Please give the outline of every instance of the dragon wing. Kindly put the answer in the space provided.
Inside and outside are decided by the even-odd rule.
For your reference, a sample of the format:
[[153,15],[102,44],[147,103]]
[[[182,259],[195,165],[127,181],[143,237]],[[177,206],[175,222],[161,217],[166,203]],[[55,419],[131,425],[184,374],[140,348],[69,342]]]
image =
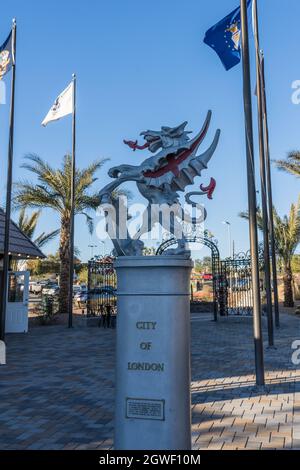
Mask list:
[[211,119],[211,111],[209,111],[203,127],[199,134],[192,140],[186,144],[186,148],[180,150],[176,153],[171,153],[166,156],[162,165],[158,168],[152,171],[148,171],[144,172],[144,179],[146,185],[154,187],[161,188],[165,185],[169,185],[172,191],[185,191],[186,186],[193,184],[196,176],[200,176],[203,169],[206,169],[208,163],[212,157],[217,147],[220,136],[220,129],[216,133],[214,139],[208,150],[201,155],[197,156],[197,152],[208,131]]

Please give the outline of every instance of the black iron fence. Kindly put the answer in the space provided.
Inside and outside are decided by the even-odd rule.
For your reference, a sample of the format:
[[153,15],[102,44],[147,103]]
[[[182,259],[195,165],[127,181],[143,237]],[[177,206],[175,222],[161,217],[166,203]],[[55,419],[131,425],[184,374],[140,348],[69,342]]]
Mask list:
[[[212,271],[205,279],[191,278],[191,301],[192,307],[202,306],[208,311],[212,307],[215,320],[218,314],[223,315],[251,315],[253,310],[253,299],[251,269],[251,258],[249,252],[240,254],[233,257],[220,261],[218,248],[211,240],[194,238],[188,242],[201,242],[211,249],[212,257]],[[99,317],[99,324],[105,327],[114,327],[116,323],[117,307],[117,279],[114,267],[114,259],[110,257],[96,257],[88,262],[88,284],[86,305],[88,316]],[[260,276],[262,305],[265,300],[265,290],[263,254],[260,252]],[[200,295],[197,299],[197,292],[201,292],[205,283],[210,286],[211,299],[204,299]],[[171,239],[163,243],[158,250],[157,255],[162,254],[170,246],[176,244],[176,239]]]
[[[245,253],[241,253],[232,258],[229,258],[221,261],[221,271],[218,296],[219,300],[219,309],[221,315],[252,315],[253,311],[253,296],[252,285],[251,258],[249,252]],[[265,298],[265,286],[263,264],[263,257],[260,255],[260,284],[262,305],[264,304]]]
[[[220,274],[220,254],[216,242],[211,238],[204,236],[193,236],[186,238],[186,242],[190,244],[198,243],[208,247],[211,251],[211,272],[207,276],[196,273],[193,273],[191,279],[191,294],[190,298],[191,302],[191,310],[198,311],[202,308],[206,311],[212,310],[214,314],[214,319],[217,320],[219,305],[218,299]],[[161,255],[170,247],[178,245],[178,240],[173,237],[161,243],[155,255]],[[205,287],[206,289],[205,299],[202,294]]]
[[115,327],[117,308],[117,295],[116,291],[117,285],[117,280],[115,270],[113,264],[114,260],[110,257],[96,257],[88,262],[88,275],[87,298],[87,316],[100,316],[100,324],[104,327]]

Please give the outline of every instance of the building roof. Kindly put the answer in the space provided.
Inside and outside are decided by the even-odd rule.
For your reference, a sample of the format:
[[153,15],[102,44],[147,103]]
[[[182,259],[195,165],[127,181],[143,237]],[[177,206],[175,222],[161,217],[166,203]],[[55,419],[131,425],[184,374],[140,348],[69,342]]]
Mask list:
[[[27,258],[30,259],[41,258],[45,258],[45,256],[42,252],[19,228],[12,220],[10,223],[10,241],[9,250],[11,255],[18,258],[23,259]],[[0,207],[0,254],[3,254],[4,250],[4,239],[5,219],[5,215],[4,211]]]

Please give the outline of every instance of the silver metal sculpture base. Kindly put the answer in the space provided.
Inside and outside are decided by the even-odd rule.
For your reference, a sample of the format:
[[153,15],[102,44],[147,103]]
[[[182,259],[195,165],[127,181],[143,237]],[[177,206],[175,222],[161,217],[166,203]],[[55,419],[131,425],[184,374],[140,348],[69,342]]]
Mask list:
[[150,256],[146,257],[119,257],[115,264],[118,282],[117,360],[116,379],[115,450],[191,450],[191,411],[190,388],[190,275],[193,264],[189,258],[182,256]]

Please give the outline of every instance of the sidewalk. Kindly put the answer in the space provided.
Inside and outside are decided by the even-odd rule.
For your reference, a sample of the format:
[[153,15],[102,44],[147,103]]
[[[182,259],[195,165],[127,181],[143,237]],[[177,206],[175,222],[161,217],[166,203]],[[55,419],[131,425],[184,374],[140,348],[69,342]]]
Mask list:
[[[226,318],[217,325],[213,336],[205,335],[203,330],[200,339],[193,347],[193,381],[192,386],[193,420],[192,432],[194,449],[221,449],[225,450],[246,449],[300,449],[300,372],[291,362],[292,349],[291,344],[296,339],[300,339],[300,319],[284,314],[281,329],[276,332],[276,349],[265,348],[266,376],[266,389],[255,388],[253,353],[253,344],[250,336],[252,332],[251,320],[247,318]],[[209,357],[205,353],[206,349],[210,352]],[[264,337],[268,336],[264,327]],[[206,325],[206,334],[210,328]]]
[[[64,326],[34,327],[28,335],[8,335],[8,366],[0,368],[0,449],[108,449],[113,447],[114,369],[114,352],[115,330],[89,328],[68,330]],[[300,372],[291,362],[291,343],[300,337],[300,319],[286,314],[282,316],[282,328],[276,332],[276,349],[265,350],[267,390],[255,389],[254,375],[252,325],[251,318],[224,318],[216,324],[211,321],[211,315],[192,316],[192,358],[193,448],[198,449],[276,449],[300,448]]]

